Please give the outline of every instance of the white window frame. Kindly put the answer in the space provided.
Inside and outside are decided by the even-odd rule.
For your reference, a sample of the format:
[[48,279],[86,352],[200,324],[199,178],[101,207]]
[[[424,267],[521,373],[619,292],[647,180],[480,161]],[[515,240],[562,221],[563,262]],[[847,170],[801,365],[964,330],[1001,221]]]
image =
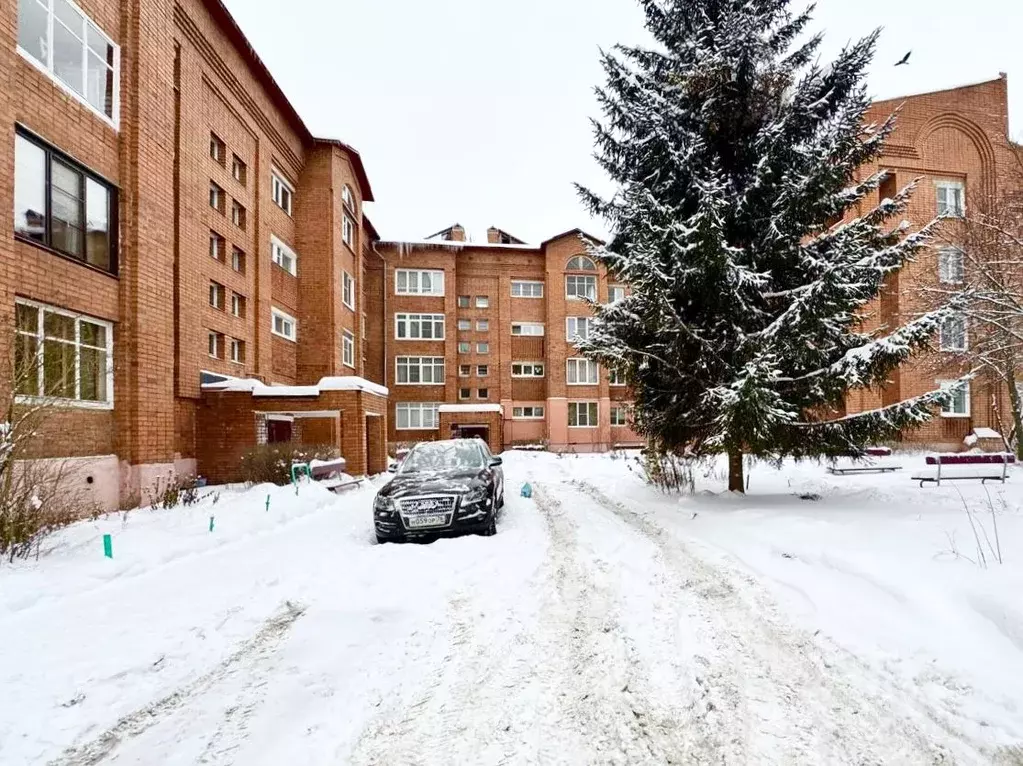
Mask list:
[[470,332],[472,329],[472,321],[468,319],[458,319],[457,322],[457,328],[459,332]]
[[244,342],[239,339],[230,339],[230,362],[237,364],[244,364],[244,360],[241,356],[240,352]]
[[247,226],[247,209],[237,200],[232,198],[231,219],[233,224],[244,231]]
[[471,308],[472,300],[471,296],[463,295],[458,295],[456,303],[458,308]]
[[238,155],[234,154],[232,156],[232,165],[231,170],[232,178],[245,187],[247,180],[247,165]]
[[[936,213],[938,217],[946,217],[961,218],[965,216],[965,185],[961,180],[945,180],[935,181],[936,207]],[[942,213],[943,206],[947,207],[948,203],[946,198],[944,204],[940,198],[942,191],[946,192],[950,190],[958,191],[958,209],[947,209]]]
[[472,365],[466,364],[460,364],[459,366],[458,377],[462,377],[464,378],[471,377],[472,371]]
[[[297,266],[298,256],[296,252],[276,236],[271,234],[271,247],[272,261],[285,271],[293,276],[297,276]],[[290,268],[283,262],[285,257],[290,258]]]
[[485,400],[489,399],[489,388],[478,388],[476,394],[477,392],[477,399],[481,400]]
[[351,310],[355,311],[354,295],[355,293],[355,283],[354,278],[349,272],[342,270],[342,303]]
[[476,332],[489,332],[489,319],[480,319],[476,321]]
[[355,369],[355,335],[348,330],[344,330],[342,334],[342,362],[344,366]]
[[232,293],[231,300],[231,314],[236,317],[241,317],[242,315],[241,308],[245,299],[240,293]]
[[222,251],[226,249],[226,240],[216,232],[210,229],[210,256],[215,260],[223,262],[223,253]]
[[348,214],[342,213],[342,240],[353,252],[355,248],[355,235],[356,223]]
[[597,267],[593,259],[586,255],[575,255],[567,261],[565,270],[571,272],[597,272]]
[[472,390],[471,388],[464,388],[460,387],[458,391],[458,396],[459,400],[467,400],[471,398]]
[[244,251],[236,247],[232,247],[232,254],[231,267],[235,272],[242,273],[243,269]]
[[[61,309],[44,303],[18,298],[14,303],[37,309],[37,327],[35,336],[38,347],[37,359],[38,395],[15,394],[16,403],[31,403],[45,401],[57,402],[64,406],[78,408],[111,410],[114,406],[114,374],[113,323],[90,316]],[[75,398],[45,396],[44,357],[43,351],[45,340],[44,322],[46,313],[62,315],[75,320]],[[81,326],[82,321],[104,328],[106,337],[105,350],[107,363],[106,378],[106,387],[107,397],[105,401],[81,400],[81,372],[80,368]],[[16,334],[29,335],[26,331],[16,330]],[[85,346],[89,348],[100,348],[93,346]]]
[[[271,168],[271,197],[274,203],[281,209],[290,216],[292,215],[295,190],[293,185],[285,179],[282,173],[275,168]],[[281,193],[282,189],[288,192],[286,200],[287,204],[285,206],[285,199]]]
[[[528,322],[511,322],[511,334],[515,337],[545,337],[545,325],[542,323]],[[530,328],[530,332],[525,332],[526,328]],[[539,332],[532,332],[538,328]],[[515,332],[517,327],[520,332]]]
[[[598,287],[597,276],[593,274],[568,274],[565,278],[565,291],[566,299],[571,300],[596,300]],[[579,292],[580,284],[584,287],[583,292]],[[590,288],[592,281],[592,296]]]
[[[439,426],[439,409],[441,404],[437,402],[397,402],[395,406],[395,430],[399,431],[420,430],[436,430]],[[413,411],[418,412],[420,425],[412,426],[412,419],[411,415]],[[432,421],[432,425],[425,425],[427,414]],[[402,410],[405,414],[405,425],[402,425]]]
[[341,195],[343,206],[347,208],[354,213],[356,212],[356,206],[354,196],[351,187],[347,184],[343,184]]
[[490,346],[489,342],[478,342],[476,345],[476,353],[479,355],[488,355],[490,352]]
[[210,148],[209,155],[214,161],[220,164],[224,164],[226,152],[226,144],[215,132],[210,131]]
[[486,309],[490,307],[489,300],[489,296],[475,296],[475,301],[474,301],[476,309]]
[[965,279],[965,252],[959,247],[942,247],[938,253],[938,261],[939,281],[944,284],[962,284]]
[[[591,400],[569,401],[568,403],[567,420],[569,428],[587,428],[594,429],[598,427],[600,417],[599,402]],[[586,406],[587,418],[586,416],[587,424],[579,424],[579,407]],[[571,417],[573,406],[576,410],[576,424],[571,424]],[[591,407],[595,414],[593,418],[594,422],[590,423],[590,416]]]
[[[611,304],[623,299],[626,297],[626,289],[623,285],[613,284],[608,287],[608,303]],[[618,297],[614,297],[616,293],[620,293]]]
[[[511,377],[515,379],[541,379],[545,377],[545,363],[538,361],[533,362],[525,361],[516,361],[511,363]],[[536,374],[536,367],[540,368],[539,374]]]
[[489,364],[485,364],[481,365],[476,365],[476,377],[489,377]]
[[225,199],[225,190],[212,180],[210,181],[209,198],[210,208],[222,214],[223,214],[222,205]]
[[[627,405],[619,404],[613,404],[610,406],[609,417],[610,425],[613,427],[629,427],[629,413],[630,409]],[[616,411],[621,418],[622,422],[615,423],[615,417]]]
[[212,330],[208,331],[208,356],[213,359],[221,359],[221,350],[220,346],[222,334]]
[[[535,406],[521,406],[513,407],[512,416],[513,420],[542,420],[545,416],[545,407],[541,405]],[[529,410],[531,414],[527,415],[525,410]]]
[[962,322],[962,345],[951,345],[946,337],[946,322],[942,323],[939,329],[939,346],[941,351],[946,352],[963,352],[969,349],[969,335],[967,317],[963,314],[957,313],[947,321],[957,320]]
[[[47,62],[41,62],[32,53],[17,45],[17,51],[27,62],[46,76],[61,89],[114,129],[119,132],[120,118],[120,81],[121,49],[80,6],[71,0],[67,0],[68,4],[84,17],[82,30],[78,34],[71,30],[83,43],[83,93],[79,92],[59,78],[54,70],[53,61],[54,48],[53,39],[54,24],[62,22],[56,18],[53,9],[53,0],[37,0],[37,4],[44,8],[48,15],[46,48],[47,52]],[[89,102],[84,94],[87,89],[85,85],[88,74],[89,47],[84,41],[86,36],[85,32],[89,23],[113,49],[113,70],[111,104],[112,115],[109,116]],[[14,17],[15,38],[17,41],[17,16]]]
[[511,297],[515,298],[534,299],[542,299],[544,296],[544,282],[536,280],[511,280]]
[[[399,386],[445,386],[446,366],[444,356],[395,356],[395,384]],[[412,368],[417,370],[419,380],[413,382],[411,372]],[[429,369],[430,381],[425,381],[424,371]],[[401,372],[404,367],[406,381],[401,381]],[[435,379],[439,376],[440,380]]]
[[212,279],[209,284],[209,305],[214,309],[222,311],[225,309],[226,287]]
[[[593,386],[599,384],[599,364],[589,359],[581,357],[566,359],[566,385],[573,386]],[[579,380],[585,372],[586,380]],[[571,380],[574,376],[575,381]]]
[[467,342],[459,342],[457,350],[459,354],[471,354],[471,343]]
[[[271,308],[271,330],[272,334],[293,342],[297,342],[297,320],[289,314],[274,307]],[[291,334],[288,334],[286,327],[279,332],[276,328],[276,319],[281,319],[283,323],[290,323],[291,327]]]
[[[571,316],[566,318],[566,341],[572,343],[577,336],[581,341],[588,339],[592,327],[593,317],[583,316]],[[580,323],[584,325],[586,329],[584,334],[579,333],[579,329]]]
[[612,368],[609,371],[609,385],[613,387],[623,387],[628,385],[624,375],[621,371]]
[[[443,270],[419,269],[395,269],[395,295],[416,295],[440,297],[444,297],[444,278],[445,274]],[[426,291],[422,289],[424,281],[423,276],[430,276],[430,290]],[[413,276],[415,274],[415,289],[412,288]],[[402,277],[404,277],[405,287],[401,288]]]
[[[446,316],[442,314],[422,313],[402,313],[394,314],[395,339],[402,341],[422,341],[429,342],[446,340]],[[422,330],[424,322],[430,324],[433,337],[422,338]],[[411,335],[413,321],[418,322],[419,334],[415,336]],[[405,336],[400,335],[400,329],[404,324],[405,330]],[[440,335],[436,334],[438,323],[440,327]]]
[[[956,412],[953,410],[947,410],[945,405],[943,405],[940,413],[943,418],[971,418],[970,384],[968,380],[961,383],[964,396],[965,412]],[[937,380],[936,382],[941,389],[946,389],[960,384],[959,380]]]

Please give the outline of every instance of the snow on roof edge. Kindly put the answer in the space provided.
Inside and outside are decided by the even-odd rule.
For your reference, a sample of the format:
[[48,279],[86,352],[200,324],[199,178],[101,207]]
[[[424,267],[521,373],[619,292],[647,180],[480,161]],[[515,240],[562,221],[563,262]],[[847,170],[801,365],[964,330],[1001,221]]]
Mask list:
[[462,413],[485,412],[494,412],[503,413],[503,407],[499,404],[442,404],[439,408],[439,412],[444,413]]
[[343,377],[323,377],[317,385],[305,386],[279,386],[267,385],[253,378],[228,380],[200,386],[204,390],[218,392],[249,392],[255,397],[274,397],[317,396],[326,391],[342,391],[351,390],[362,391],[385,397],[389,395],[389,390],[385,387],[357,376],[347,376]]

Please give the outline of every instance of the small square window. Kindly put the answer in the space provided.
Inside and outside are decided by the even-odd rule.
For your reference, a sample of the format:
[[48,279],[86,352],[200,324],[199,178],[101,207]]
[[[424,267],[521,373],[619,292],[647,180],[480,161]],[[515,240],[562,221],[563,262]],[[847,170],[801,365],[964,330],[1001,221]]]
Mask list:
[[472,323],[471,320],[465,319],[459,319],[457,327],[459,331],[470,331],[472,327]]
[[224,142],[215,134],[211,132],[210,137],[210,144],[209,151],[210,157],[221,165],[225,164],[226,152],[226,147]]
[[458,353],[463,354],[467,354],[471,352],[471,344],[467,342],[458,342]]
[[481,342],[482,343],[477,343],[476,350],[478,354],[489,354],[489,343]]
[[471,304],[471,296],[459,295],[457,299],[457,304],[458,308],[470,308]]
[[240,159],[237,155],[233,155],[232,160],[232,177],[243,186],[245,186],[247,182],[247,166],[245,162]]
[[489,389],[485,388],[481,388],[477,390],[477,398],[482,400],[489,399]]
[[459,399],[467,400],[471,398],[471,389],[467,388],[459,388]]
[[477,365],[477,377],[487,377],[489,370],[489,365]]
[[937,383],[942,390],[953,390],[953,396],[942,408],[941,413],[942,417],[968,417],[970,413],[970,386],[968,381],[940,380]]
[[471,374],[471,365],[459,365],[459,377],[469,377]]
[[489,320],[478,320],[476,323],[476,330],[479,332],[485,332],[489,331]]
[[489,308],[489,296],[476,296],[475,301],[476,308]]

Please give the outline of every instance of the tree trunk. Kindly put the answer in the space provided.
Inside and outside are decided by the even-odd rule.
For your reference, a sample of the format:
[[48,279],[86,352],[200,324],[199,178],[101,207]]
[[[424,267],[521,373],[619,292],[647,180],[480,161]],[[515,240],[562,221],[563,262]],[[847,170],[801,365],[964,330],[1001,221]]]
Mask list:
[[1018,390],[1016,387],[1016,380],[1015,371],[1012,365],[1008,365],[1006,371],[1006,378],[1009,391],[1009,396],[1013,419],[1015,442],[1015,451],[1018,459],[1023,460],[1023,418],[1021,415],[1021,407],[1023,407]]
[[745,485],[743,471],[743,453],[739,450],[735,450],[728,453],[729,476],[729,491],[743,493],[745,493]]

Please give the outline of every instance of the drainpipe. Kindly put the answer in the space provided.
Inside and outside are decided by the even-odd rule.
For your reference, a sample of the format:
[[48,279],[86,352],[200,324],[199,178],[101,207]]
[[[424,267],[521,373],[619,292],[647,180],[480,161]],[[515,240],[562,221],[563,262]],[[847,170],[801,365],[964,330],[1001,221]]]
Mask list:
[[377,248],[377,244],[375,241],[371,247],[372,252],[380,259],[383,265],[382,292],[382,300],[383,314],[382,318],[384,331],[383,334],[383,384],[389,391],[388,372],[389,368],[388,359],[388,337],[386,320],[388,315],[388,293],[387,289],[388,281],[386,267],[387,269],[387,261]]

